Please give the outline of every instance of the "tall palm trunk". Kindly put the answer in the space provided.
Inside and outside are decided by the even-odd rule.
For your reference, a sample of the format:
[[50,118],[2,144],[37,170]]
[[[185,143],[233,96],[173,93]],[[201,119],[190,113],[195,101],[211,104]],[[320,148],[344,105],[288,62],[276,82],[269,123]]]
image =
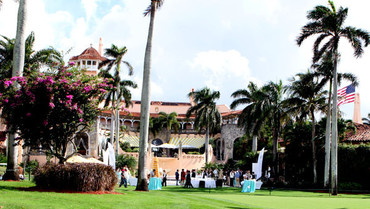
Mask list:
[[329,182],[330,164],[330,152],[331,138],[330,140],[331,134],[331,116],[332,104],[331,106],[332,100],[332,79],[330,79],[329,86],[329,91],[328,106],[327,119],[326,124],[325,143],[325,157],[324,176],[324,187],[328,187],[329,186]]
[[116,106],[116,116],[115,120],[116,128],[115,126],[116,131],[115,135],[116,137],[115,136],[116,140],[115,138],[116,146],[116,156],[118,156],[119,144],[119,133],[120,129],[119,112],[121,99],[120,98],[120,84],[118,81],[117,88],[117,98],[116,103],[117,101]]
[[317,165],[316,152],[315,139],[315,121],[314,110],[311,110],[312,124],[312,152],[313,168],[313,183],[316,184],[317,182]]
[[205,147],[205,163],[208,163],[209,162],[209,158],[208,160],[209,156],[208,154],[209,148],[209,126],[207,123],[206,132]]
[[336,195],[338,194],[338,190],[337,186],[338,182],[337,177],[337,145],[338,141],[337,124],[337,72],[337,61],[338,63],[337,47],[335,47],[334,54],[334,72],[333,79],[334,77],[333,86],[333,100],[332,121],[332,127],[331,148],[331,185],[332,195]]
[[252,152],[256,153],[257,151],[257,140],[258,140],[256,135],[253,135],[253,137],[252,141],[253,139],[252,144]]
[[275,124],[275,127],[273,129],[273,142],[272,146],[273,152],[273,163],[272,176],[276,179],[277,179],[279,172],[278,152],[278,138],[279,132],[278,127],[281,125],[279,124]]
[[141,106],[140,129],[140,143],[139,154],[138,177],[138,182],[136,190],[143,191],[148,191],[148,185],[146,179],[145,169],[146,165],[146,158],[148,150],[149,120],[150,112],[150,85],[151,57],[152,41],[154,25],[155,11],[157,2],[152,0],[151,5],[150,22],[149,26],[147,42],[144,61],[144,66],[143,79],[141,101]]
[[[17,21],[17,28],[16,39],[14,47],[13,56],[13,63],[12,76],[22,76],[23,72],[25,57],[25,32],[27,13],[27,0],[20,0],[19,5]],[[8,142],[7,147],[8,147],[7,166],[6,174],[4,175],[4,179],[15,180],[19,179],[18,172],[17,168],[18,168],[17,164],[18,154],[18,146],[14,144],[18,136],[14,133],[10,133],[8,138]]]
[[118,156],[119,144],[119,137],[120,129],[119,131],[120,127],[119,114],[119,110],[117,107],[116,111],[115,122],[115,134],[116,150],[116,156]]
[[[113,144],[114,142],[114,135],[115,119],[115,111],[114,106],[113,108],[112,106],[111,118],[111,122],[110,126],[111,124],[110,131],[110,143]],[[111,105],[113,106],[113,104]]]

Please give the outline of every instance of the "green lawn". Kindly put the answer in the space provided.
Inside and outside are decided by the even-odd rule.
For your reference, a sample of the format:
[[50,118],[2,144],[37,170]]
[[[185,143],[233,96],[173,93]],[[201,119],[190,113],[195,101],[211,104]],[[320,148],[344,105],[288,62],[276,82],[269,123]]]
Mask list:
[[42,192],[20,191],[16,187],[30,187],[35,185],[30,182],[8,182],[0,181],[0,209],[11,208],[91,208],[133,208],[137,209],[146,208],[199,208],[203,209],[208,208],[298,208],[370,208],[370,194],[354,195],[341,194],[335,197],[331,197],[325,193],[320,193],[293,191],[288,191],[274,190],[270,195],[268,190],[258,190],[254,193],[250,194],[242,193],[237,188],[207,189],[188,189],[172,186],[167,187],[160,191],[140,192],[134,191],[135,187],[123,188],[117,188],[116,191],[125,194],[121,195],[107,194],[103,195],[83,194],[72,194],[49,192]]

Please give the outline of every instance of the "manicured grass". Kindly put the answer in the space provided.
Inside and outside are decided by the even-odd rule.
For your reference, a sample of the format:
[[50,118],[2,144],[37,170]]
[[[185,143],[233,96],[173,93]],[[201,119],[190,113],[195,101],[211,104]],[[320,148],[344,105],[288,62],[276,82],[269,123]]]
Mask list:
[[179,187],[171,186],[164,188],[160,191],[140,192],[134,191],[135,187],[123,188],[116,188],[116,192],[125,193],[121,195],[109,194],[99,195],[87,194],[44,192],[21,191],[16,188],[21,187],[31,187],[35,185],[31,182],[8,182],[0,181],[0,208],[103,208],[133,208],[137,209],[146,208],[199,208],[203,209],[208,208],[326,208],[369,208],[370,204],[370,194],[350,195],[344,193],[334,197],[324,193],[293,191],[273,190],[271,193],[267,190],[258,190],[254,193],[248,194],[240,192],[240,188],[200,189],[186,189]]

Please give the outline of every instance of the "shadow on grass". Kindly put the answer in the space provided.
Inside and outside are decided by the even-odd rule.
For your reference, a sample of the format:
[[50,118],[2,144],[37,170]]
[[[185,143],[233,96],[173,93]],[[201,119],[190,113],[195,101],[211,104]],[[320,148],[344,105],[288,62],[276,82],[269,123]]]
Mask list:
[[3,190],[18,190],[22,187],[16,187],[9,185],[0,185],[0,191]]

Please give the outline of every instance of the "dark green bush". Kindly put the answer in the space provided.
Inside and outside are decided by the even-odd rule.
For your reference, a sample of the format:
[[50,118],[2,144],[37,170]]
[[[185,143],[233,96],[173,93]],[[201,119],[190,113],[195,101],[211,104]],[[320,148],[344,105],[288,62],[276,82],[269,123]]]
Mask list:
[[199,155],[200,155],[200,153],[196,151],[190,151],[192,152],[188,152],[188,154]]
[[131,171],[132,172],[133,172],[137,165],[137,161],[135,157],[127,155],[118,155],[116,162],[116,168],[123,168],[126,164],[127,166]]
[[131,153],[132,152],[139,152],[139,148],[136,148],[132,149]]
[[350,182],[357,183],[362,185],[363,189],[370,189],[370,178],[369,180],[370,172],[370,144],[362,144],[358,145],[346,144],[339,144],[338,149],[338,182]]
[[0,152],[0,163],[7,163],[7,157]]
[[362,185],[358,183],[354,182],[339,182],[338,185],[340,190],[358,190],[363,189]]
[[131,146],[129,142],[122,142],[124,143],[120,142],[120,148],[125,152],[132,152]]
[[20,165],[24,170],[24,172],[29,172],[30,170],[32,174],[34,173],[39,166],[39,162],[36,160],[32,160],[30,161],[26,164],[26,168],[24,167],[24,163],[21,163]]
[[232,159],[228,159],[228,160],[224,166],[224,169],[227,171],[235,170],[237,169],[236,164],[236,162]]
[[50,189],[61,190],[86,191],[112,191],[117,182],[116,175],[112,167],[105,165],[101,164],[87,163],[78,163],[62,165],[60,164],[46,164],[35,171],[34,177],[34,181],[38,187]]

